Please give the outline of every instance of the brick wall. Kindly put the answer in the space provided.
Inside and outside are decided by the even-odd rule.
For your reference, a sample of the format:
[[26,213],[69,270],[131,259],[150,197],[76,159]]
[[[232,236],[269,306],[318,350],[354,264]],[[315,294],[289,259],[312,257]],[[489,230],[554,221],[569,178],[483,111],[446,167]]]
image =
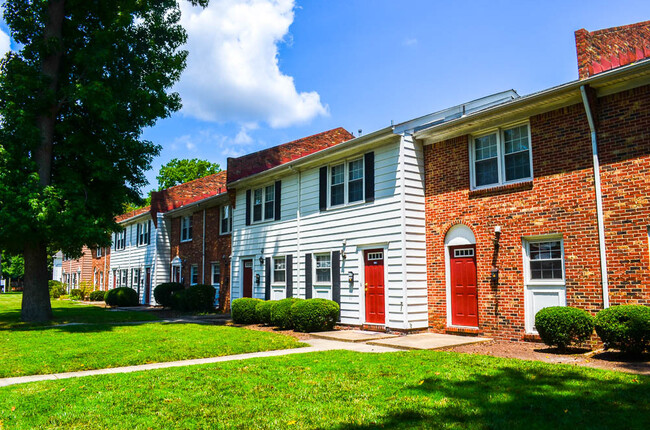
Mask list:
[[[602,296],[596,210],[590,135],[583,106],[578,104],[530,117],[534,180],[528,183],[470,193],[469,174],[468,135],[424,147],[425,165],[429,315],[430,326],[437,332],[447,328],[444,236],[452,225],[462,223],[471,228],[476,238],[477,272],[479,308],[479,333],[502,339],[521,340],[525,335],[522,236],[561,234],[564,242],[567,305],[580,307],[595,312],[602,308]],[[648,303],[649,291],[643,280],[648,280],[648,241],[646,227],[650,219],[647,197],[650,193],[650,121],[650,86],[599,99],[598,112],[607,244],[612,303]],[[498,286],[489,281],[493,260],[500,271]],[[497,224],[502,230],[498,253],[493,243],[494,228]]]
[[[101,256],[97,258],[97,250],[92,250],[92,262],[93,282],[97,281],[95,285],[97,289],[104,290],[108,290],[109,283],[110,263],[110,247],[103,247]],[[102,276],[103,278],[103,284],[102,281]]]
[[[195,211],[192,215],[193,219],[193,237],[191,241],[180,242],[181,232],[181,217],[176,217],[171,220],[171,260],[178,256],[186,262],[182,267],[181,275],[187,287],[190,283],[190,267],[196,264],[198,268],[198,280],[200,284],[205,270],[204,284],[211,284],[211,263],[221,263],[220,302],[221,309],[228,310],[230,302],[230,287],[229,258],[231,254],[231,234],[219,235],[219,214],[220,206],[205,209],[206,228],[205,257],[205,268],[202,264],[203,240],[203,209]],[[225,254],[226,260],[222,259]]]

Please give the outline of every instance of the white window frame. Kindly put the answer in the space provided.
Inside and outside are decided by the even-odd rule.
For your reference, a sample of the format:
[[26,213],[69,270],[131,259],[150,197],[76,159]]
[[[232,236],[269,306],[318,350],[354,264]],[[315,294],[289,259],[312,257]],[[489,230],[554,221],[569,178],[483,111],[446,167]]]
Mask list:
[[[545,235],[545,236],[523,237],[522,248],[524,271],[524,295],[525,325],[526,333],[533,334],[538,334],[534,327],[534,300],[536,295],[553,295],[557,296],[559,306],[566,306],[566,262],[564,246],[564,242],[561,235]],[[560,242],[562,269],[562,279],[532,279],[530,267],[530,243],[553,242]]]
[[[221,235],[230,234],[232,231],[233,214],[232,207],[229,203],[228,205],[222,205],[219,210],[219,227]],[[223,223],[224,219],[228,219],[227,224],[227,228],[225,231],[223,228]],[[225,213],[226,209],[228,212],[230,217],[225,218]]]
[[[327,195],[327,208],[337,208],[351,205],[355,205],[365,203],[366,194],[365,193],[365,160],[364,155],[360,157],[356,157],[344,160],[340,162],[332,163],[328,166]],[[361,161],[362,167],[362,183],[361,187],[362,191],[362,199],[353,202],[349,202],[349,164],[357,161]],[[332,189],[332,168],[340,166],[340,165],[344,165],[344,179],[343,183],[344,191],[344,201],[340,204],[332,205],[331,201],[332,195],[331,191]]]
[[137,233],[137,246],[145,246],[149,244],[150,228],[150,221],[146,221],[138,224]]
[[[197,285],[198,283],[198,264],[194,264],[190,266],[190,280],[189,278],[190,285]],[[196,282],[193,281],[193,279],[196,275]]]
[[103,249],[102,247],[97,247],[96,250],[96,257],[98,258],[102,257],[102,253]]
[[[315,253],[313,256],[313,273],[312,277],[313,281],[312,284],[315,286],[328,286],[332,284],[332,266],[331,253]],[[329,257],[329,282],[322,282],[318,281],[318,261],[317,257],[322,257],[324,256]],[[321,270],[324,268],[320,268]]]
[[193,237],[193,215],[189,215],[181,217],[180,222],[180,242],[188,242],[192,241]]
[[117,232],[113,235],[115,235],[115,250],[121,250],[125,249],[126,245],[126,229],[128,228],[124,228],[124,230],[120,232]]
[[[211,264],[211,285],[215,287],[215,288],[219,288],[220,287],[221,275],[221,270],[220,263],[218,262],[214,262],[212,263]],[[218,279],[219,281],[215,283],[214,280],[216,274],[218,274]]]
[[[498,128],[494,128],[480,133],[469,136],[470,181],[470,186],[471,190],[487,189],[506,185],[532,181],[534,177],[533,166],[531,130],[529,121],[525,121],[506,125]],[[529,177],[508,181],[505,180],[505,146],[504,131],[522,126],[526,126],[528,135],[530,175]],[[479,186],[476,186],[475,163],[475,140],[492,134],[496,134],[497,142],[497,160],[498,182]]]
[[[272,262],[273,266],[271,268],[272,285],[276,286],[285,286],[287,277],[286,268],[286,256],[278,256],[272,258]],[[284,273],[284,280],[280,280],[276,279],[276,271]],[[282,269],[276,269],[276,262],[282,262]]]
[[120,271],[121,285],[123,287],[128,287],[128,280],[129,276],[128,269],[123,269]]
[[134,268],[133,270],[133,274],[132,285],[134,285],[139,289],[141,286],[142,277],[141,279],[142,271],[140,268]]
[[[251,194],[251,223],[254,224],[267,222],[275,220],[275,213],[277,201],[277,197],[275,194],[275,183],[268,185],[268,184],[263,186],[252,189]],[[270,218],[265,218],[265,213],[267,193],[267,188],[273,188],[273,194],[273,212]],[[261,189],[261,219],[255,221],[255,192]]]

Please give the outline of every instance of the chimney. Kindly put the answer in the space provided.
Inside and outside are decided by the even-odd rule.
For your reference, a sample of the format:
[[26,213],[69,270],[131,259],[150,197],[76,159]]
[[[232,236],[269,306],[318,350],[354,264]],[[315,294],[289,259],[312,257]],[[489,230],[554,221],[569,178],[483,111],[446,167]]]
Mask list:
[[650,21],[639,22],[639,23],[599,30],[591,32],[581,28],[575,32],[579,79],[584,79],[602,72],[633,63],[650,57]]

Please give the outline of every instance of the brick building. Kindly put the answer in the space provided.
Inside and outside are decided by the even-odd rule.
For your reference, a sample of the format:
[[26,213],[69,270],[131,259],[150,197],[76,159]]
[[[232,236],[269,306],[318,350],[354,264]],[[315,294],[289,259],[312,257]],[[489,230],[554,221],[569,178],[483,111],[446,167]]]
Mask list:
[[[535,335],[534,314],[545,306],[566,305],[586,309],[593,313],[610,305],[629,303],[650,305],[649,264],[650,180],[650,59],[649,23],[643,23],[592,33],[580,30],[576,34],[581,79],[422,129],[414,135],[424,146],[426,224],[429,325],[434,331],[463,332],[516,340]],[[637,35],[628,51],[617,41],[632,32]],[[614,58],[633,59],[622,66],[610,67]]]
[[73,259],[66,255],[63,255],[61,266],[62,281],[66,286],[68,292],[72,289],[79,288],[81,282],[87,283],[88,285],[92,285],[93,279],[93,261],[92,252],[88,247],[84,246],[82,250],[82,256],[77,259]]
[[111,247],[99,247],[91,250],[92,262],[92,266],[93,278],[92,282],[95,290],[100,290],[105,291],[109,289],[110,255]]

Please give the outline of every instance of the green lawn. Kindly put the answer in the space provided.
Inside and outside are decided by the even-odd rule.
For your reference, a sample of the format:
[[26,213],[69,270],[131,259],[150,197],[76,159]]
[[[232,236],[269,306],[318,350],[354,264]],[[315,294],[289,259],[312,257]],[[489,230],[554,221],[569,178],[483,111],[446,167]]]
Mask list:
[[216,364],[36,383],[0,389],[0,420],[7,429],[56,428],[316,428],[356,429],[389,428],[572,429],[650,429],[650,378],[585,368],[444,352],[411,352],[380,354],[364,354],[341,351],[330,351]]
[[22,323],[20,319],[20,314],[22,294],[16,293],[11,293],[7,294],[0,294],[0,330],[19,327],[29,326],[57,324],[74,322],[89,323],[106,323],[115,322],[148,321],[160,318],[151,313],[131,311],[118,311],[90,305],[85,305],[77,302],[66,300],[52,300],[53,320],[50,324],[32,324]]

